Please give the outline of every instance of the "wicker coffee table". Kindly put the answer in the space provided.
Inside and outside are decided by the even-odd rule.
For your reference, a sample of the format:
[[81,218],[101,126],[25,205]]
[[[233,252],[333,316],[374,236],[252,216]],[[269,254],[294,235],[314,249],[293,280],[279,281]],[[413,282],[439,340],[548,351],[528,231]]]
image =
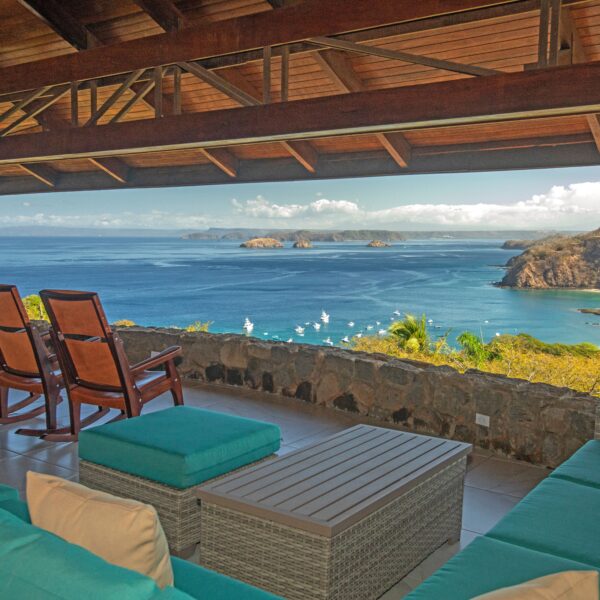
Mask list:
[[293,600],[352,600],[377,598],[445,542],[459,540],[462,520],[463,481],[471,445],[463,443],[364,425],[358,425],[315,444],[200,487],[198,493],[202,507],[201,560],[203,565]]

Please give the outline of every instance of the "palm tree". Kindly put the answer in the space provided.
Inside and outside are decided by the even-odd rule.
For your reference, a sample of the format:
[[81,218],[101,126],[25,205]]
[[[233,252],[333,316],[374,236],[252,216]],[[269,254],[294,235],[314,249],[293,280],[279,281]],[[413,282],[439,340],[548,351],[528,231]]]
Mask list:
[[430,339],[427,327],[426,315],[424,313],[420,319],[410,314],[406,314],[403,320],[392,323],[388,330],[390,334],[397,338],[398,344],[404,349],[410,352],[425,351],[429,349],[430,345]]

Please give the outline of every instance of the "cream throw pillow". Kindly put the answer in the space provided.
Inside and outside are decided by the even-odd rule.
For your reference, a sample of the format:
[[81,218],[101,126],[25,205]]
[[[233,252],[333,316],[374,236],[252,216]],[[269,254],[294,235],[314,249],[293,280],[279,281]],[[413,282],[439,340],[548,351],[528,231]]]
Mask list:
[[598,573],[594,571],[567,571],[551,575],[529,581],[522,584],[498,590],[478,596],[472,600],[599,600],[599,588]]
[[173,584],[174,578],[166,538],[155,509],[151,506],[134,500],[120,498],[110,494],[90,489],[82,485],[57,477],[29,471],[27,475],[27,500],[32,522],[36,526],[51,532],[67,541],[83,547],[113,564],[136,571],[154,579],[160,588]]

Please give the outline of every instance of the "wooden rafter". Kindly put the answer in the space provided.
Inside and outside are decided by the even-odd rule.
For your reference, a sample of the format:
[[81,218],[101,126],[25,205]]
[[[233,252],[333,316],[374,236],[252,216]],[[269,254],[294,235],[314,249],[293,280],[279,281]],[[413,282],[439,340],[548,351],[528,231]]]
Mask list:
[[[485,0],[446,0],[442,3],[438,0],[354,0],[350,3],[345,0],[307,0],[297,5],[222,21],[217,28],[212,24],[205,24],[176,31],[123,42],[100,48],[93,48],[81,55],[66,55],[4,68],[0,73],[0,94],[79,80],[96,79],[143,68],[222,56],[247,50],[292,43],[308,39],[394,24],[439,15],[465,11],[485,5]],[[499,0],[497,4],[510,4],[518,0]]]
[[[259,97],[259,93],[238,71],[230,70],[223,71],[224,77],[214,72],[203,68],[194,63],[181,63],[181,68],[197,76],[239,103],[243,106],[257,106],[264,104]],[[309,142],[293,141],[295,142],[282,142],[282,146],[310,172],[315,173],[318,161],[318,155]],[[236,176],[231,174],[235,169],[227,168],[224,171],[231,176]],[[221,167],[221,161],[211,160],[215,164]]]
[[98,39],[83,25],[76,19],[71,14],[64,6],[65,2],[60,0],[18,0],[20,4],[24,6],[42,20],[60,36],[71,45],[79,50],[85,50],[100,45]]
[[214,148],[210,149],[200,149],[200,152],[212,163],[229,176],[233,178],[237,177],[239,161],[232,152],[225,148]]
[[308,40],[316,45],[368,55],[391,59],[414,64],[418,64],[448,71],[477,76],[481,76],[497,74],[499,71],[473,65],[469,65],[423,56],[419,56],[399,51],[373,46],[327,37],[319,37]]
[[229,109],[105,125],[100,136],[90,128],[72,128],[67,131],[46,132],[6,137],[0,145],[0,163],[36,162],[81,156],[92,157],[174,149],[220,147],[238,144],[307,140],[313,138],[370,133],[383,133],[420,128],[487,123],[555,116],[582,115],[600,111],[600,62],[593,62],[567,66],[504,74],[491,77],[472,78],[409,86],[265,105]]
[[35,118],[40,113],[46,110],[65,95],[70,92],[71,88],[70,83],[69,85],[57,86],[51,91],[49,97],[43,98],[35,108],[27,112],[24,111],[23,114],[1,130],[0,131],[0,137],[6,136],[22,123],[31,118]]
[[48,165],[30,163],[28,164],[20,164],[19,167],[24,171],[39,181],[40,181],[50,188],[54,188],[58,181],[58,173]]
[[[571,59],[572,63],[584,62],[587,59],[585,47],[582,42],[579,32],[568,8],[563,8],[561,12],[562,36],[567,36],[571,44]],[[598,151],[600,154],[600,115],[596,113],[586,115],[587,122]]]
[[[365,91],[365,85],[354,70],[348,56],[343,52],[336,50],[327,50],[315,53],[315,59],[328,76],[333,80],[342,92],[349,93]],[[411,146],[402,133],[396,132],[394,133],[380,133],[376,134],[377,139],[399,166],[403,168],[407,167],[411,158]]]
[[[544,147],[509,147],[502,149],[497,142],[494,148],[481,150],[475,147],[453,153],[432,154],[429,148],[416,149],[410,167],[399,171],[395,162],[384,151],[323,155],[320,160],[318,178],[325,179],[355,177],[359,168],[362,176],[371,176],[449,172],[482,171],[564,167],[600,164],[600,160],[594,143],[585,141],[556,146],[557,140],[552,140]],[[164,187],[173,186],[305,180],[314,177],[292,158],[243,161],[239,166],[238,176],[234,179],[210,165],[195,165],[174,167],[132,168],[126,185],[94,172],[78,173],[62,173],[53,188],[32,178],[0,176],[0,194],[10,194],[121,188],[125,185],[134,188]]]
[[120,183],[126,183],[129,178],[129,174],[130,170],[127,164],[118,158],[110,157],[106,157],[102,158],[91,158],[89,159],[92,164],[110,176],[114,180]]
[[171,0],[134,0],[137,5],[145,12],[166,32],[176,31],[181,28],[186,26],[186,21],[183,14]]

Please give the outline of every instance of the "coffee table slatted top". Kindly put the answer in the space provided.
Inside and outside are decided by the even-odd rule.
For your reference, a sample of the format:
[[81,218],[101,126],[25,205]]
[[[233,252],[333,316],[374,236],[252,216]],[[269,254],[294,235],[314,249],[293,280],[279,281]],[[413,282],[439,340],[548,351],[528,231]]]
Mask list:
[[197,494],[201,501],[238,511],[326,537],[333,537],[441,470],[470,453],[472,448],[470,444],[366,425],[358,425],[314,444],[200,487]]

